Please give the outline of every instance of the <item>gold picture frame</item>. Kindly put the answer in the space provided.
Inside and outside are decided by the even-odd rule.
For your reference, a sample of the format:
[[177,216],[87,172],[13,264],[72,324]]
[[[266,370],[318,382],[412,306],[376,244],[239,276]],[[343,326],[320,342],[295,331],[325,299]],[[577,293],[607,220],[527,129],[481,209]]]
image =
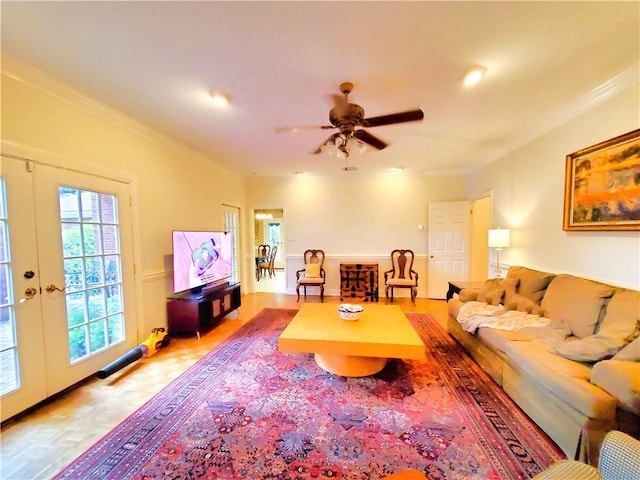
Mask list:
[[632,230],[640,230],[640,128],[630,132],[570,154],[566,156],[563,229],[567,231]]

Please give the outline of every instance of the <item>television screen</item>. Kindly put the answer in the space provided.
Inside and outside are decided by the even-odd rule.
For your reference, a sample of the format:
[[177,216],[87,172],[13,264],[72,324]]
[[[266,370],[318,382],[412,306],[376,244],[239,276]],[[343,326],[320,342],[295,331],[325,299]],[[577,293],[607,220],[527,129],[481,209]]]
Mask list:
[[231,252],[231,236],[228,232],[218,231],[173,231],[173,278],[174,294],[190,290],[194,292],[200,291],[207,285],[221,282],[231,276],[232,257]]

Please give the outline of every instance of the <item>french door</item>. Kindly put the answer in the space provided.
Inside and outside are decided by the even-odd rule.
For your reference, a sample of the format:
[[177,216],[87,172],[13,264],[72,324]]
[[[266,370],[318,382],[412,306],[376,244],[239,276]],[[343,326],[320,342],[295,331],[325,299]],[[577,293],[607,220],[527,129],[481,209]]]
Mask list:
[[91,375],[132,348],[136,341],[135,290],[132,231],[129,184],[122,182],[3,156],[0,186],[1,252],[0,320],[1,416],[4,420]]

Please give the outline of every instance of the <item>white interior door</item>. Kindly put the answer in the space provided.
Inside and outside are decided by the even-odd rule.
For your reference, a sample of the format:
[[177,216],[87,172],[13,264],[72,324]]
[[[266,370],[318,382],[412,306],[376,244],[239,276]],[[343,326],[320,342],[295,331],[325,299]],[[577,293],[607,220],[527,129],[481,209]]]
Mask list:
[[429,218],[428,249],[429,265],[428,298],[445,299],[449,280],[468,280],[470,224],[470,214],[471,204],[467,201],[460,202],[445,202],[429,204]]
[[[2,302],[2,318],[13,319],[13,326],[3,323],[2,335],[15,330],[15,346],[7,350],[3,339],[2,370],[11,366],[7,352],[15,354],[17,386],[2,392],[2,420],[91,375],[137,345],[132,227],[129,187],[126,183],[20,160],[3,158],[2,175],[6,188],[6,229],[9,233],[6,300]],[[34,288],[31,300],[25,293],[26,288]]]

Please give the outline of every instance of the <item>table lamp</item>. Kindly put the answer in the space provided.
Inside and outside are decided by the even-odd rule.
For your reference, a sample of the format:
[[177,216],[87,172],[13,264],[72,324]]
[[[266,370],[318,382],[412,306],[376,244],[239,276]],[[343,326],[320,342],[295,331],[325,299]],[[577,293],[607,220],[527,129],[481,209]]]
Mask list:
[[496,269],[496,276],[499,277],[502,275],[500,264],[500,251],[504,248],[510,247],[510,229],[503,229],[497,228],[495,229],[488,229],[488,247],[496,249],[497,256]]

